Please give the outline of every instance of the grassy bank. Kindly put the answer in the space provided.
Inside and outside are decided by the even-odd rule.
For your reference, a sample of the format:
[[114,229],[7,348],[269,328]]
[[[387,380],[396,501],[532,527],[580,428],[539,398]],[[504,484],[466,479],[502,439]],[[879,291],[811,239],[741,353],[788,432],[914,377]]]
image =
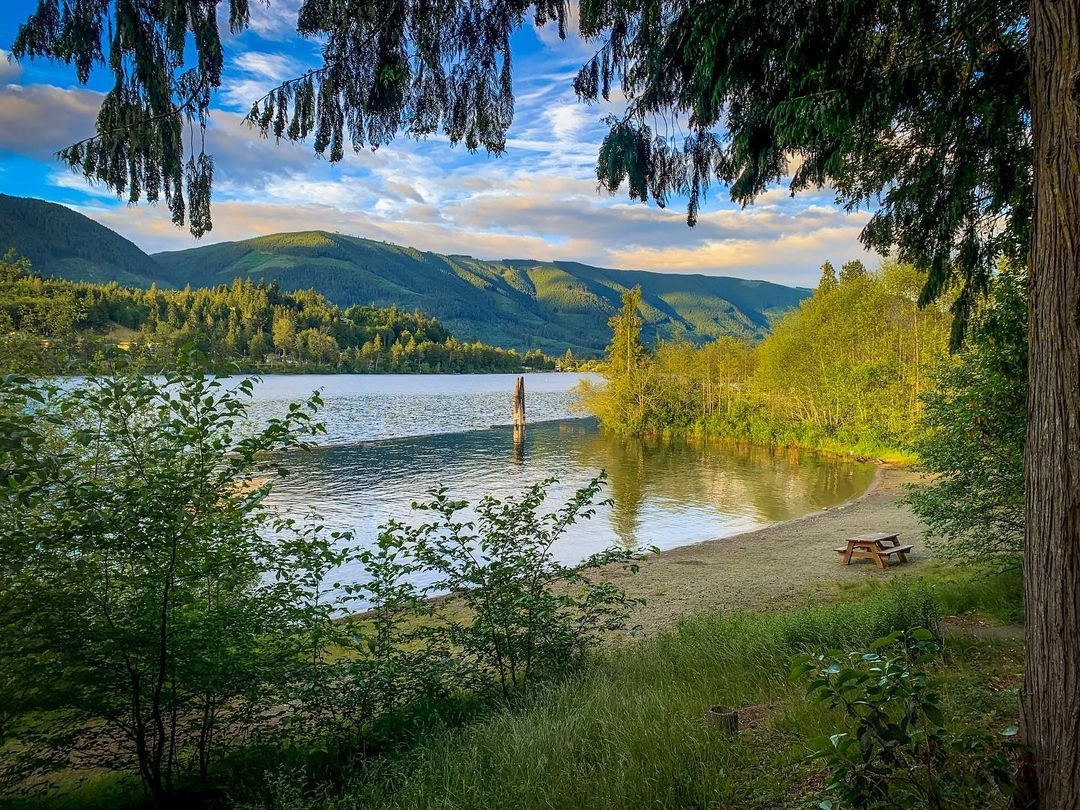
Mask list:
[[[804,697],[805,685],[788,681],[792,656],[822,648],[861,649],[894,629],[938,625],[941,616],[963,615],[985,622],[1010,624],[1019,618],[1019,576],[983,574],[936,565],[919,576],[885,583],[868,581],[842,589],[836,602],[786,612],[704,616],[683,620],[678,630],[598,654],[587,670],[560,682],[538,687],[512,704],[475,709],[464,723],[429,720],[417,742],[327,770],[322,755],[289,756],[290,765],[270,757],[244,755],[239,772],[225,775],[225,806],[295,810],[523,808],[813,808],[821,801],[824,773],[806,760],[807,740],[839,729],[837,717]],[[948,718],[957,723],[996,730],[1014,723],[1023,652],[1020,641],[950,633],[938,669]],[[15,807],[103,808],[120,806],[134,797],[121,781],[90,776],[65,796]],[[704,716],[712,704],[757,708],[742,714],[754,726],[728,736],[710,725]]]
[[[1005,602],[1016,591],[1011,580],[937,571],[932,579],[859,589],[840,602],[782,614],[695,618],[683,622],[678,631],[600,656],[587,673],[533,693],[516,706],[492,711],[464,728],[435,730],[411,751],[372,762],[346,775],[341,785],[313,787],[295,772],[280,772],[249,806],[330,810],[353,808],[489,808],[762,807],[815,808],[821,799],[822,774],[805,760],[807,739],[836,730],[837,718],[804,698],[804,687],[787,680],[792,655],[822,647],[861,648],[893,629],[937,623],[939,613],[976,612],[983,617],[1015,618]],[[948,714],[957,721],[997,730],[1014,722],[1023,648],[1016,640],[951,637],[939,666]],[[703,717],[712,704],[758,708],[756,727],[728,737],[710,726]]]

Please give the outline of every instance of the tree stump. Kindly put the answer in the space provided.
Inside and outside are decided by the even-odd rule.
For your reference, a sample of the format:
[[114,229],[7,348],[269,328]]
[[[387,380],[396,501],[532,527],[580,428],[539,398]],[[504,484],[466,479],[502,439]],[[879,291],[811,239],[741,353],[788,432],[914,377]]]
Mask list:
[[515,427],[519,426],[524,428],[526,422],[525,409],[525,401],[524,378],[519,376],[516,381],[513,399],[513,423]]
[[719,705],[713,705],[708,711],[706,715],[707,720],[711,726],[724,733],[733,734],[738,731],[739,716],[737,710],[731,707]]

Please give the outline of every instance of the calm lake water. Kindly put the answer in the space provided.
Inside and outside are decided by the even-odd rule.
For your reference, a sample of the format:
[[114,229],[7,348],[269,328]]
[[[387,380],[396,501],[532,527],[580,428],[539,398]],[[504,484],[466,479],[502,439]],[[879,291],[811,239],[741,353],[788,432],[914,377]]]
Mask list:
[[[289,455],[283,462],[293,473],[275,488],[274,502],[298,518],[315,509],[330,529],[351,529],[361,543],[371,541],[387,518],[423,522],[409,506],[435,486],[445,485],[453,497],[475,501],[485,494],[501,497],[518,494],[529,485],[555,475],[560,482],[549,491],[552,509],[603,469],[608,473],[606,496],[614,499],[614,506],[600,508],[592,519],[572,527],[554,549],[561,559],[573,563],[610,545],[669,548],[732,535],[843,503],[865,491],[874,476],[874,465],[802,452],[707,442],[633,440],[602,434],[592,419],[573,418],[571,391],[582,375],[549,373],[526,375],[526,399],[530,422],[521,451],[516,453],[509,421],[514,375],[392,376],[269,376],[255,390],[255,412],[265,416],[279,413],[291,402],[323,387],[326,446]],[[344,580],[362,572],[341,571]]]

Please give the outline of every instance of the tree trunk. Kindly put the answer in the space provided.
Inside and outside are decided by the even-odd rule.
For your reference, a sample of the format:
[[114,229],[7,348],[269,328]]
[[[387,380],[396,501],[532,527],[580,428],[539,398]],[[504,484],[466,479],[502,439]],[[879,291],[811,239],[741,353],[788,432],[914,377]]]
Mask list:
[[1030,11],[1031,106],[1034,155],[1034,210],[1030,262],[1030,343],[1026,469],[1027,513],[1025,555],[1025,600],[1027,613],[1025,685],[1021,708],[1025,741],[1031,748],[1020,784],[1021,802],[1049,810],[1080,807],[1080,0],[1032,0]]

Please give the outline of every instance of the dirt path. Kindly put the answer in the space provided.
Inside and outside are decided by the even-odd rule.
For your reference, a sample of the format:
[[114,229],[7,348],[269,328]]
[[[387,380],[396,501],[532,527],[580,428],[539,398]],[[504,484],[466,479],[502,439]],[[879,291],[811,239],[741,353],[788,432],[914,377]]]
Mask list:
[[[801,603],[808,597],[835,595],[838,584],[859,582],[870,578],[883,579],[916,571],[929,557],[921,524],[909,508],[899,503],[905,484],[919,480],[917,474],[907,469],[882,466],[871,489],[856,501],[791,521],[730,537],[665,551],[644,561],[637,576],[620,571],[608,571],[608,578],[624,586],[631,595],[647,599],[635,618],[647,633],[675,627],[680,617],[698,613],[781,607]],[[898,532],[902,543],[915,545],[908,563],[881,570],[867,559],[842,566],[834,549],[848,536],[871,531]]]

